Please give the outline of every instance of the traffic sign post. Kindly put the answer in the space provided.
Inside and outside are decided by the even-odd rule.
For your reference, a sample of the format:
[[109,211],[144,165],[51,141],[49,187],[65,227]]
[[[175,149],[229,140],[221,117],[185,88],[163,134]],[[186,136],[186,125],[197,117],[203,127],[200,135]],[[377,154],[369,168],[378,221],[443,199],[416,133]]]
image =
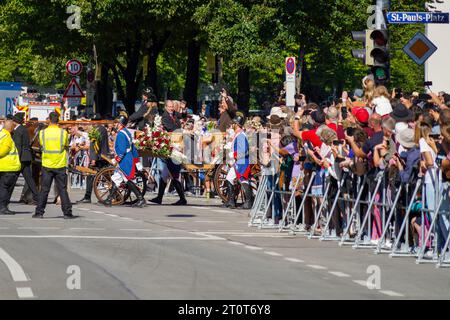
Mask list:
[[74,77],[79,75],[80,74],[82,73],[83,67],[82,63],[78,60],[74,59],[70,60],[66,63],[66,72],[70,75]]
[[433,12],[388,12],[386,17],[389,24],[449,24],[450,20],[449,17],[449,13]]
[[83,92],[80,87],[78,83],[74,77],[69,84],[64,94],[63,98],[83,98],[84,96]]
[[285,62],[286,82],[286,106],[289,107],[295,107],[296,82],[296,61],[295,57],[288,57]]
[[423,33],[419,32],[404,46],[403,50],[411,59],[419,65],[421,65],[438,49]]

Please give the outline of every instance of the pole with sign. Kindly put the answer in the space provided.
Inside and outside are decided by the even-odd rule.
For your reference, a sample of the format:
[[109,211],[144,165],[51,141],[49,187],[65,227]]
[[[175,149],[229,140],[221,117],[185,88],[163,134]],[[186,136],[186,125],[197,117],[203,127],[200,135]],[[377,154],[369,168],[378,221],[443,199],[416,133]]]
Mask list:
[[295,107],[296,82],[296,58],[294,57],[288,57],[285,62],[285,66],[286,80],[285,84],[286,98],[286,106],[289,107]]

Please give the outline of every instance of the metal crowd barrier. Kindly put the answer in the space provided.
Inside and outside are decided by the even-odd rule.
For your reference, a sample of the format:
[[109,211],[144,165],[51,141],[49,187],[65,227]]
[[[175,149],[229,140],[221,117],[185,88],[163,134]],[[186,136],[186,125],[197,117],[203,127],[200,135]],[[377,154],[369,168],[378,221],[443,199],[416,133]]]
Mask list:
[[[340,246],[351,245],[353,249],[372,249],[376,255],[387,253],[391,257],[416,257],[416,263],[433,263],[438,267],[450,267],[450,227],[446,226],[445,242],[444,247],[438,253],[438,234],[437,230],[446,220],[450,222],[450,209],[447,201],[444,208],[444,194],[449,192],[450,184],[443,184],[438,178],[433,185],[435,192],[435,200],[434,210],[427,209],[424,202],[425,185],[422,177],[418,177],[415,184],[400,184],[394,188],[387,184],[387,176],[385,171],[381,170],[372,179],[367,176],[357,177],[349,172],[344,172],[341,179],[337,181],[337,190],[335,194],[330,194],[331,186],[330,178],[325,179],[324,191],[323,196],[314,195],[311,191],[317,173],[312,171],[308,184],[302,184],[299,206],[296,192],[299,188],[301,179],[297,179],[295,186],[290,191],[281,191],[277,187],[279,180],[277,176],[270,189],[267,182],[275,176],[262,176],[250,214],[249,227],[256,227],[260,229],[278,229],[278,232],[288,232],[292,235],[304,236],[308,239],[318,239],[322,241],[336,241]],[[421,223],[420,233],[415,248],[410,245],[412,229],[411,217],[414,205],[418,203],[419,195],[422,194],[421,205],[415,212],[419,212]],[[308,197],[313,203],[314,222],[312,226],[305,225],[305,205]],[[336,234],[336,226],[332,226],[333,213],[340,203],[342,207],[338,210],[339,220],[342,224],[342,234]],[[273,223],[275,219],[275,200],[277,194],[281,198],[282,216],[278,225]],[[353,192],[344,186],[350,179],[357,182]],[[428,228],[427,225],[427,214],[433,214]],[[373,226],[377,227],[377,237],[372,236]],[[425,254],[432,251],[432,256]],[[269,209],[272,213],[270,220]],[[441,175],[438,169],[437,176]],[[351,194],[356,195],[354,199]]]

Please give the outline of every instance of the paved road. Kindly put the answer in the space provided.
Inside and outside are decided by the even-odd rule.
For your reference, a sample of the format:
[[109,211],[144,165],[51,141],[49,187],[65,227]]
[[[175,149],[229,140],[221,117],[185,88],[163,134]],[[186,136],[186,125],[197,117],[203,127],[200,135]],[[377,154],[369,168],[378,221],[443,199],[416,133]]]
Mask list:
[[[418,265],[410,258],[391,259],[386,255],[374,255],[370,250],[354,250],[348,247],[340,247],[334,242],[322,242],[275,232],[248,228],[248,211],[221,209],[217,201],[191,199],[188,207],[169,206],[177,199],[169,198],[164,206],[150,205],[142,209],[123,207],[106,208],[95,204],[74,206],[74,213],[79,218],[69,221],[62,219],[59,206],[49,205],[44,220],[31,219],[33,207],[16,204],[11,205],[12,210],[23,212],[14,216],[0,216],[0,299],[351,299],[407,299],[450,298],[450,269],[435,269],[434,265]],[[368,267],[380,268],[381,289],[367,288]],[[80,192],[71,192],[72,201],[81,198]]]

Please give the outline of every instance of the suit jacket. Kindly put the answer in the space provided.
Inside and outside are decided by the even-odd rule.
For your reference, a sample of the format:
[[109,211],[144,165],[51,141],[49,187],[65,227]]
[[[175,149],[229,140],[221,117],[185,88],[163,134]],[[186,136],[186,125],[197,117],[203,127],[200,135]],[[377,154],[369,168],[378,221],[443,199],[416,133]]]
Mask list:
[[138,130],[142,130],[145,126],[146,124],[146,120],[144,117],[144,116],[148,110],[147,103],[147,101],[144,101],[139,109],[129,117],[129,121],[131,122],[135,122]]
[[164,129],[168,132],[172,132],[176,130],[181,128],[181,124],[180,120],[181,118],[181,114],[174,112],[174,114],[172,118],[169,113],[165,110],[162,116],[162,122]]
[[28,134],[28,130],[22,125],[20,125],[14,130],[13,135],[13,137],[12,137],[18,151],[21,162],[29,162],[33,160],[33,158],[30,143],[30,139]]

